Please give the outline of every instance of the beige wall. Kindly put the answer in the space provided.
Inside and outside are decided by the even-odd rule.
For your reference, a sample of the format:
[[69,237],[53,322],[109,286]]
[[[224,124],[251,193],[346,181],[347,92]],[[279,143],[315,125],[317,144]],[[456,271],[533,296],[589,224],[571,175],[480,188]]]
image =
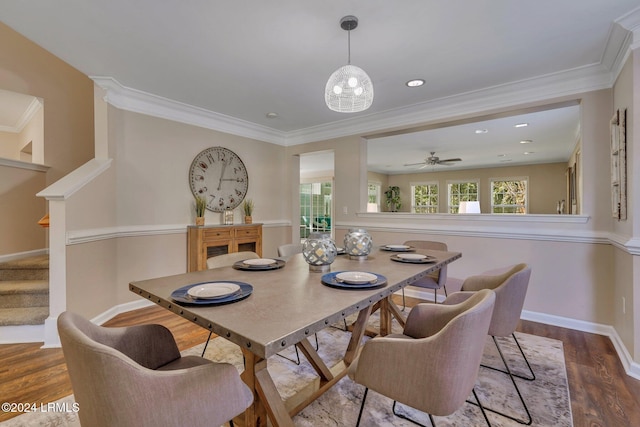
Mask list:
[[529,214],[556,214],[557,202],[566,198],[566,163],[554,163],[552,164],[529,165],[492,168],[459,170],[393,175],[388,176],[387,186],[400,186],[402,205],[402,212],[411,212],[411,184],[418,182],[437,182],[439,186],[440,196],[439,213],[447,213],[447,185],[449,181],[464,180],[476,180],[480,181],[479,194],[482,213],[490,213],[490,178],[503,178],[524,177],[528,179]]
[[[44,143],[45,147],[43,163],[51,167],[44,177],[30,181],[28,191],[24,191],[25,181],[21,178],[9,181],[2,181],[7,187],[0,195],[0,204],[6,212],[2,212],[3,224],[7,218],[12,223],[3,225],[12,230],[30,230],[40,218],[46,214],[46,204],[41,200],[37,200],[35,194],[93,157],[93,83],[89,78],[59,59],[14,31],[0,22],[0,89],[31,95],[43,99]],[[0,253],[17,253],[25,250],[24,239],[3,239],[3,249]],[[28,244],[28,249],[41,249],[47,246],[44,240],[44,231],[39,230],[37,239]],[[16,195],[33,200],[15,203]],[[1,172],[6,175],[20,172]]]
[[[111,168],[76,193],[67,203],[68,228],[72,241],[67,250],[68,266],[68,306],[91,318],[118,304],[141,300],[127,289],[131,281],[186,272],[186,225],[194,223],[193,196],[188,184],[188,173],[192,160],[200,151],[213,146],[223,146],[234,151],[244,162],[249,174],[249,189],[247,196],[255,201],[254,223],[263,223],[263,256],[277,256],[276,247],[288,241],[290,234],[288,219],[288,187],[281,185],[285,180],[284,147],[109,107],[105,131],[108,135],[109,157],[114,159]],[[221,224],[221,214],[207,211],[205,218],[207,224]],[[91,293],[99,297],[88,304],[85,297]],[[235,217],[236,224],[242,222],[239,209]],[[97,262],[98,274],[93,273]]]
[[0,88],[41,98],[44,104],[45,151],[44,163],[52,167],[47,176],[47,184],[54,182],[93,157],[93,82],[86,76],[0,22],[0,38],[3,42],[0,51]]
[[15,133],[11,132],[0,131],[0,157],[6,158],[8,159],[19,160],[19,135]]
[[[28,161],[39,164],[45,164],[44,157],[44,109],[40,108],[33,116],[24,128],[19,135],[19,143],[20,159],[24,161]],[[31,156],[22,152],[27,144],[31,144]]]
[[36,223],[44,216],[45,208],[45,200],[34,196],[45,186],[46,173],[42,172],[7,166],[0,166],[0,256],[46,248],[46,231]]

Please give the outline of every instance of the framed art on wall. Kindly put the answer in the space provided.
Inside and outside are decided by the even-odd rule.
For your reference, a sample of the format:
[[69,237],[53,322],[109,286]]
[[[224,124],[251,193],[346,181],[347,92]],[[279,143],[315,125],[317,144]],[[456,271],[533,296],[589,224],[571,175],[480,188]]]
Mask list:
[[610,122],[611,136],[611,176],[612,210],[612,216],[620,220],[626,220],[627,216],[627,194],[626,161],[626,109],[622,111],[617,110]]

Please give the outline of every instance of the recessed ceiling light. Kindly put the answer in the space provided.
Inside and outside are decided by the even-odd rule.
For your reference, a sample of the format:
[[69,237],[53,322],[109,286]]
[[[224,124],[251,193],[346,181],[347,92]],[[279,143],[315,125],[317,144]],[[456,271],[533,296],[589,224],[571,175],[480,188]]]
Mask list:
[[505,154],[498,154],[498,157],[504,157],[507,155]]
[[533,143],[533,141],[531,140],[521,140],[520,143],[522,144],[526,144]]
[[266,117],[270,119],[273,119],[278,117],[278,114],[274,112],[270,112],[266,114]]
[[522,154],[527,155],[533,154],[536,152],[527,151]]
[[526,127],[530,124],[526,123],[519,123],[513,126],[517,128],[523,127]]
[[418,87],[424,85],[425,81],[426,80],[420,79],[415,79],[408,81],[406,84],[406,86],[411,87]]
[[475,132],[477,134],[483,134],[488,133],[488,129],[476,129]]

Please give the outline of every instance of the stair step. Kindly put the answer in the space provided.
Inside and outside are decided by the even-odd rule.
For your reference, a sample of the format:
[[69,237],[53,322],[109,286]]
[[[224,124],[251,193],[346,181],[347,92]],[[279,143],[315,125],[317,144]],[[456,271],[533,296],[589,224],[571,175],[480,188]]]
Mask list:
[[0,281],[17,280],[48,280],[49,272],[49,259],[48,255],[41,255],[39,256],[30,257],[0,263]]
[[49,307],[49,285],[47,280],[31,280],[29,281],[0,281],[0,308],[31,307]]
[[43,324],[49,315],[49,311],[48,307],[31,307],[27,308],[0,308],[0,326],[38,325]]

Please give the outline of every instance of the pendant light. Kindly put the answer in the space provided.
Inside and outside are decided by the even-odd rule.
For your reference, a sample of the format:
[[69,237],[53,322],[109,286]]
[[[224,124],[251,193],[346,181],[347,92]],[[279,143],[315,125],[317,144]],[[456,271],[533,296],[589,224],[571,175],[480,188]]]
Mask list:
[[350,113],[363,111],[369,108],[372,104],[374,95],[373,86],[371,80],[364,70],[351,64],[350,55],[350,31],[356,28],[358,24],[358,19],[354,16],[349,15],[344,17],[340,20],[340,27],[348,32],[348,64],[339,68],[330,77],[325,88],[325,100],[328,108],[334,111],[346,113]]

